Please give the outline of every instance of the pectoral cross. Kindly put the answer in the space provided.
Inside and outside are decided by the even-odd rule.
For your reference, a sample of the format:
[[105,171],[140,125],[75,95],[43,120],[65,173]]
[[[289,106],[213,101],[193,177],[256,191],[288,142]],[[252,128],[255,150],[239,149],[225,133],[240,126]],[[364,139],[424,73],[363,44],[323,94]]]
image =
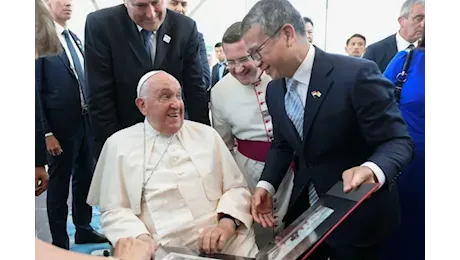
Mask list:
[[145,197],[145,187],[143,187],[141,193],[141,201],[142,203],[146,202]]

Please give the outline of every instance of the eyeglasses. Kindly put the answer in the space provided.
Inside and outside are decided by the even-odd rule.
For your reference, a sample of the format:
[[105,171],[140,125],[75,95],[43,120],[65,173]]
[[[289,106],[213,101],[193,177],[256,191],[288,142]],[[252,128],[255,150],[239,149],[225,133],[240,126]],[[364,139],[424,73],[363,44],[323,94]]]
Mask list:
[[256,50],[252,51],[251,51],[250,55],[249,55],[252,60],[256,61],[260,61],[262,58],[260,51],[264,49],[269,41],[271,39],[279,33],[279,32],[283,27],[282,25],[281,27],[277,29],[274,33],[265,40]]

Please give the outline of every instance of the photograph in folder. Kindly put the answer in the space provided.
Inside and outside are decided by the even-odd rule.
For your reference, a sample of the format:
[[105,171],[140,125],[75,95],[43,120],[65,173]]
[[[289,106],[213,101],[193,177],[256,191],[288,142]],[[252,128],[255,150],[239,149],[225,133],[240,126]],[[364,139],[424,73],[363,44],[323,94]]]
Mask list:
[[363,184],[358,188],[347,193],[343,193],[343,183],[340,181],[333,186],[329,191],[319,197],[321,198],[301,215],[272,241],[265,247],[260,250],[256,257],[257,260],[271,260],[294,259],[308,259],[308,257],[339,225],[367,198],[378,188],[379,184]]

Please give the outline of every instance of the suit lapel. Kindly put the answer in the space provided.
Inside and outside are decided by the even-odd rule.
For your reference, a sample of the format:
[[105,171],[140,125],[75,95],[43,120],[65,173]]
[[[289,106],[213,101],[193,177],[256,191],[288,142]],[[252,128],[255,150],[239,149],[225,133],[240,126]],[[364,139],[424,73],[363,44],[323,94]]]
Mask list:
[[167,13],[165,19],[163,23],[160,27],[156,34],[157,38],[156,43],[156,52],[155,57],[154,68],[159,68],[161,65],[169,50],[172,43],[175,39],[171,37],[172,33],[170,30],[171,26],[171,22],[170,15],[171,12],[168,8]]
[[131,49],[141,64],[146,68],[151,69],[152,67],[152,63],[144,46],[142,40],[141,34],[136,24],[132,21],[127,12],[126,7],[124,7],[124,14],[125,16],[123,20],[125,24],[124,29],[124,35],[128,40],[129,46],[130,44]]
[[328,59],[327,54],[320,49],[316,48],[315,52],[316,52],[313,65],[310,82],[308,89],[304,117],[303,138],[304,142],[307,139],[309,131],[315,118],[318,111],[323,101],[326,97],[330,88],[333,84],[333,80],[328,76],[330,72],[333,68],[332,62]]
[[69,30],[70,34],[77,46],[80,52],[84,59],[84,51],[83,46],[80,40],[73,32]]
[[76,76],[70,66],[70,62],[69,60],[66,52],[62,45],[61,46],[63,50],[57,57],[60,59],[63,64],[71,74],[76,80]]

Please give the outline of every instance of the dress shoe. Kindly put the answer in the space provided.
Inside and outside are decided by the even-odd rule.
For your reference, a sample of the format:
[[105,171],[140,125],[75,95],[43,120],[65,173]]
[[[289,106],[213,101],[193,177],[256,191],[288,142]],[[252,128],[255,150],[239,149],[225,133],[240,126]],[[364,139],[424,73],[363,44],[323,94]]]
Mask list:
[[78,231],[77,229],[75,236],[75,244],[79,244],[96,243],[105,243],[109,242],[105,236],[93,230],[91,231]]

